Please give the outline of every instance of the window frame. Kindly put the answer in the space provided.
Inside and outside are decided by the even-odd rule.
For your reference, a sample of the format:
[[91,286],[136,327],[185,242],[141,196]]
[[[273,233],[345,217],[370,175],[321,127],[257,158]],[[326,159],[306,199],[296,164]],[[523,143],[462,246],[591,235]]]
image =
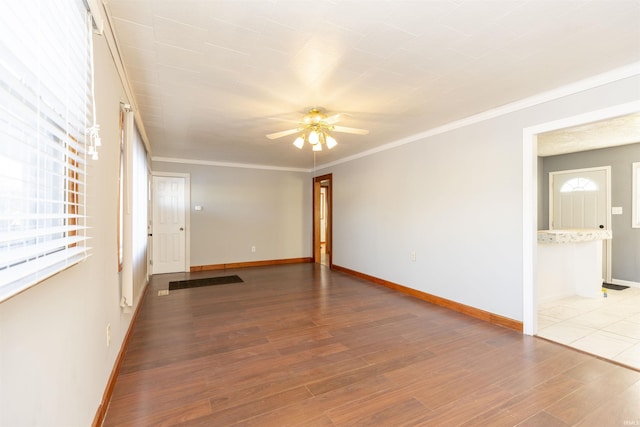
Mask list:
[[123,268],[124,256],[124,188],[125,184],[124,177],[124,159],[125,131],[124,121],[125,113],[121,108],[120,113],[120,118],[119,125],[120,123],[119,160],[118,189],[118,215],[117,256],[118,264],[117,271],[121,272]]
[[631,228],[640,228],[640,162],[633,162],[632,165],[632,205]]

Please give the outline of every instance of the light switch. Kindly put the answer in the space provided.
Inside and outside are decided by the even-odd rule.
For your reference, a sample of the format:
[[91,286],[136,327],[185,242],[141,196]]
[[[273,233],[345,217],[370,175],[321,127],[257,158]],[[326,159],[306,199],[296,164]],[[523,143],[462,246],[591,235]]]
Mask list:
[[195,211],[202,211],[203,207],[200,205],[195,205],[194,208]]
[[622,215],[623,213],[622,207],[612,207],[612,215]]

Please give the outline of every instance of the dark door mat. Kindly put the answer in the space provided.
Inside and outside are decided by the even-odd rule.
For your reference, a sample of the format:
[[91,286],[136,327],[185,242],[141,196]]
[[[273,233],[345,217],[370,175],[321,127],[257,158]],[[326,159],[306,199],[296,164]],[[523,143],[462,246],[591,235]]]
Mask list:
[[174,281],[169,283],[169,291],[174,290],[208,286],[215,285],[229,284],[238,283],[242,283],[243,281],[240,277],[236,275],[230,276],[225,276],[206,278],[195,279],[178,281]]
[[602,286],[604,288],[612,290],[623,290],[629,288],[629,286],[617,285],[615,284],[603,283]]

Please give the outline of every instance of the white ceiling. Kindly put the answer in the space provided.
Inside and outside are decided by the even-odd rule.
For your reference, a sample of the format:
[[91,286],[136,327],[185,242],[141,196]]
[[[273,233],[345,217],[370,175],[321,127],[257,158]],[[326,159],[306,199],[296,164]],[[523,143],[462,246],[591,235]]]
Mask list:
[[543,133],[538,135],[538,155],[542,157],[576,152],[635,143],[640,143],[640,113],[638,113],[590,123],[550,132]]
[[335,134],[339,146],[317,154],[317,164],[324,164],[491,109],[592,76],[640,61],[640,0],[514,0],[346,1],[334,0],[294,1],[103,0],[111,19],[138,108],[155,157],[307,168],[313,165],[313,153],[307,148],[301,151],[291,145],[295,135],[271,141],[264,135],[296,126],[284,120],[298,120],[310,107],[323,107],[329,114],[343,112],[351,116],[339,125],[370,129],[367,136]]

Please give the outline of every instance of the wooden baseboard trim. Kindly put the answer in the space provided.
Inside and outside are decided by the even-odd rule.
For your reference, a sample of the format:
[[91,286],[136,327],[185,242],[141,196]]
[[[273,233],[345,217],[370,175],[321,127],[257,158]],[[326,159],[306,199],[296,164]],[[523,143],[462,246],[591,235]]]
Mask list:
[[303,258],[295,258],[274,260],[252,261],[209,265],[195,266],[190,266],[190,272],[210,271],[217,270],[232,269],[239,268],[256,267],[278,265],[301,263],[308,263],[312,262],[312,257],[305,257]]
[[487,322],[508,328],[519,332],[523,332],[523,323],[519,321],[502,316],[440,297],[433,295],[392,282],[372,276],[343,267],[333,264],[333,269],[389,288],[412,296],[417,298],[470,316]]
[[121,366],[129,344],[134,326],[140,309],[149,287],[149,283],[146,283],[143,294],[138,303],[134,312],[130,323],[122,344],[106,386],[103,396],[92,423],[92,427],[98,427],[102,426],[115,385]]

